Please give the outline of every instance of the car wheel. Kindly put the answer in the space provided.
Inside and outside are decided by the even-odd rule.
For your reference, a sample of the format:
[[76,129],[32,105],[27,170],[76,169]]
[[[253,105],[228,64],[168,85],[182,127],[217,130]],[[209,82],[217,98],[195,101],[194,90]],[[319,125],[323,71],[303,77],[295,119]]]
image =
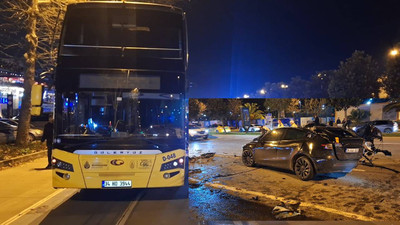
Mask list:
[[384,133],[392,133],[392,129],[388,128],[385,128],[384,131]]
[[252,150],[248,149],[244,149],[242,155],[242,161],[246,166],[251,167],[255,166],[254,154],[253,154]]
[[208,139],[208,135],[207,135],[203,137],[204,140]]
[[304,180],[304,181],[313,179],[315,175],[315,172],[313,166],[311,162],[307,157],[303,156],[302,156],[298,158],[297,158],[295,162],[294,171],[297,176],[302,180]]
[[32,134],[28,134],[28,142],[33,142],[35,140],[35,136]]

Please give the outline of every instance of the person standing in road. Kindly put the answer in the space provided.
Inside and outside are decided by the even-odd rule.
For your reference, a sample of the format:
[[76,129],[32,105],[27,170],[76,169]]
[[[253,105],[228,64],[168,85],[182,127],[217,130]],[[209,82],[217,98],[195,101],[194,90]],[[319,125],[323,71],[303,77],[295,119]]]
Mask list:
[[46,167],[46,169],[50,169],[51,167],[51,160],[53,144],[53,122],[54,120],[52,115],[50,116],[49,117],[49,121],[45,124],[43,134],[41,141],[42,142],[44,142],[46,140],[48,160],[48,164]]
[[342,121],[342,126],[344,129],[348,129],[346,128],[347,124],[347,120],[345,117]]
[[281,120],[278,120],[278,128],[284,127],[284,125]]
[[340,123],[341,125],[341,121],[339,117],[338,118],[336,121],[336,125],[339,126]]
[[320,121],[319,118],[317,114],[315,114],[314,118],[314,122],[315,126],[319,126],[320,125]]
[[292,120],[290,120],[290,126],[292,127],[296,127],[297,128],[298,127],[296,123]]

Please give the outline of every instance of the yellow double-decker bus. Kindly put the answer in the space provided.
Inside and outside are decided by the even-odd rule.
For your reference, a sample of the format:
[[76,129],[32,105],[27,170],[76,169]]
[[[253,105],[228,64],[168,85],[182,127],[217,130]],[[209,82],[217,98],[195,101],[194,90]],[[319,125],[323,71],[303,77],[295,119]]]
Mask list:
[[184,12],[180,9],[170,6],[155,4],[128,2],[86,2],[68,5],[60,41],[55,80],[56,89],[55,128],[52,160],[53,168],[53,187],[58,188],[72,188],[93,189],[175,187],[184,185],[187,164],[187,103],[185,93],[186,89],[187,47],[186,22]]

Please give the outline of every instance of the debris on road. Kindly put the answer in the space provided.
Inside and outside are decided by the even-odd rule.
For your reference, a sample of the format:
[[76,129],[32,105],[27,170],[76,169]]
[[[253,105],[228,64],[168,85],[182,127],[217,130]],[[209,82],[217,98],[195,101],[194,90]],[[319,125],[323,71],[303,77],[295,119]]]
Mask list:
[[194,163],[198,161],[200,159],[209,159],[214,157],[216,153],[214,152],[208,152],[210,153],[206,153],[199,155],[201,156],[197,156],[189,157],[189,161],[190,163]]
[[201,173],[202,171],[202,170],[198,168],[194,169],[189,169],[189,176],[190,174]]
[[276,219],[284,219],[293,217],[301,215],[301,210],[297,208],[299,208],[300,202],[290,202],[284,203],[286,202],[282,202],[273,208],[272,213]]
[[213,153],[207,153],[201,154],[200,158],[210,158],[214,157],[216,153],[215,152]]
[[254,196],[253,195],[252,200],[258,201],[259,199],[259,197],[258,196]]
[[201,181],[199,181],[195,179],[190,179],[189,177],[189,181],[188,184],[189,182],[189,187],[192,188],[197,188],[201,186],[202,185]]

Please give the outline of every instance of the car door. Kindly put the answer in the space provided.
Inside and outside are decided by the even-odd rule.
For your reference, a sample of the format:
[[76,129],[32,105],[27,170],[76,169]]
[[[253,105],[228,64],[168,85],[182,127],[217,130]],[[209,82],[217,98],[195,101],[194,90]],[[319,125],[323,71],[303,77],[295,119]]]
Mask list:
[[258,148],[256,146],[254,155],[256,163],[261,165],[274,166],[276,163],[276,148],[278,144],[279,140],[282,135],[283,131],[283,129],[276,129],[271,131],[266,134],[259,140],[260,144]]
[[302,145],[307,134],[307,132],[299,129],[293,128],[286,128],[284,133],[277,146],[276,147],[277,156],[276,159],[276,166],[280,168],[286,169],[290,169],[290,164],[292,156],[298,151],[299,151],[302,146]]
[[11,128],[11,125],[8,124],[2,121],[0,121],[0,143],[8,143],[14,141],[15,141],[15,137]]

